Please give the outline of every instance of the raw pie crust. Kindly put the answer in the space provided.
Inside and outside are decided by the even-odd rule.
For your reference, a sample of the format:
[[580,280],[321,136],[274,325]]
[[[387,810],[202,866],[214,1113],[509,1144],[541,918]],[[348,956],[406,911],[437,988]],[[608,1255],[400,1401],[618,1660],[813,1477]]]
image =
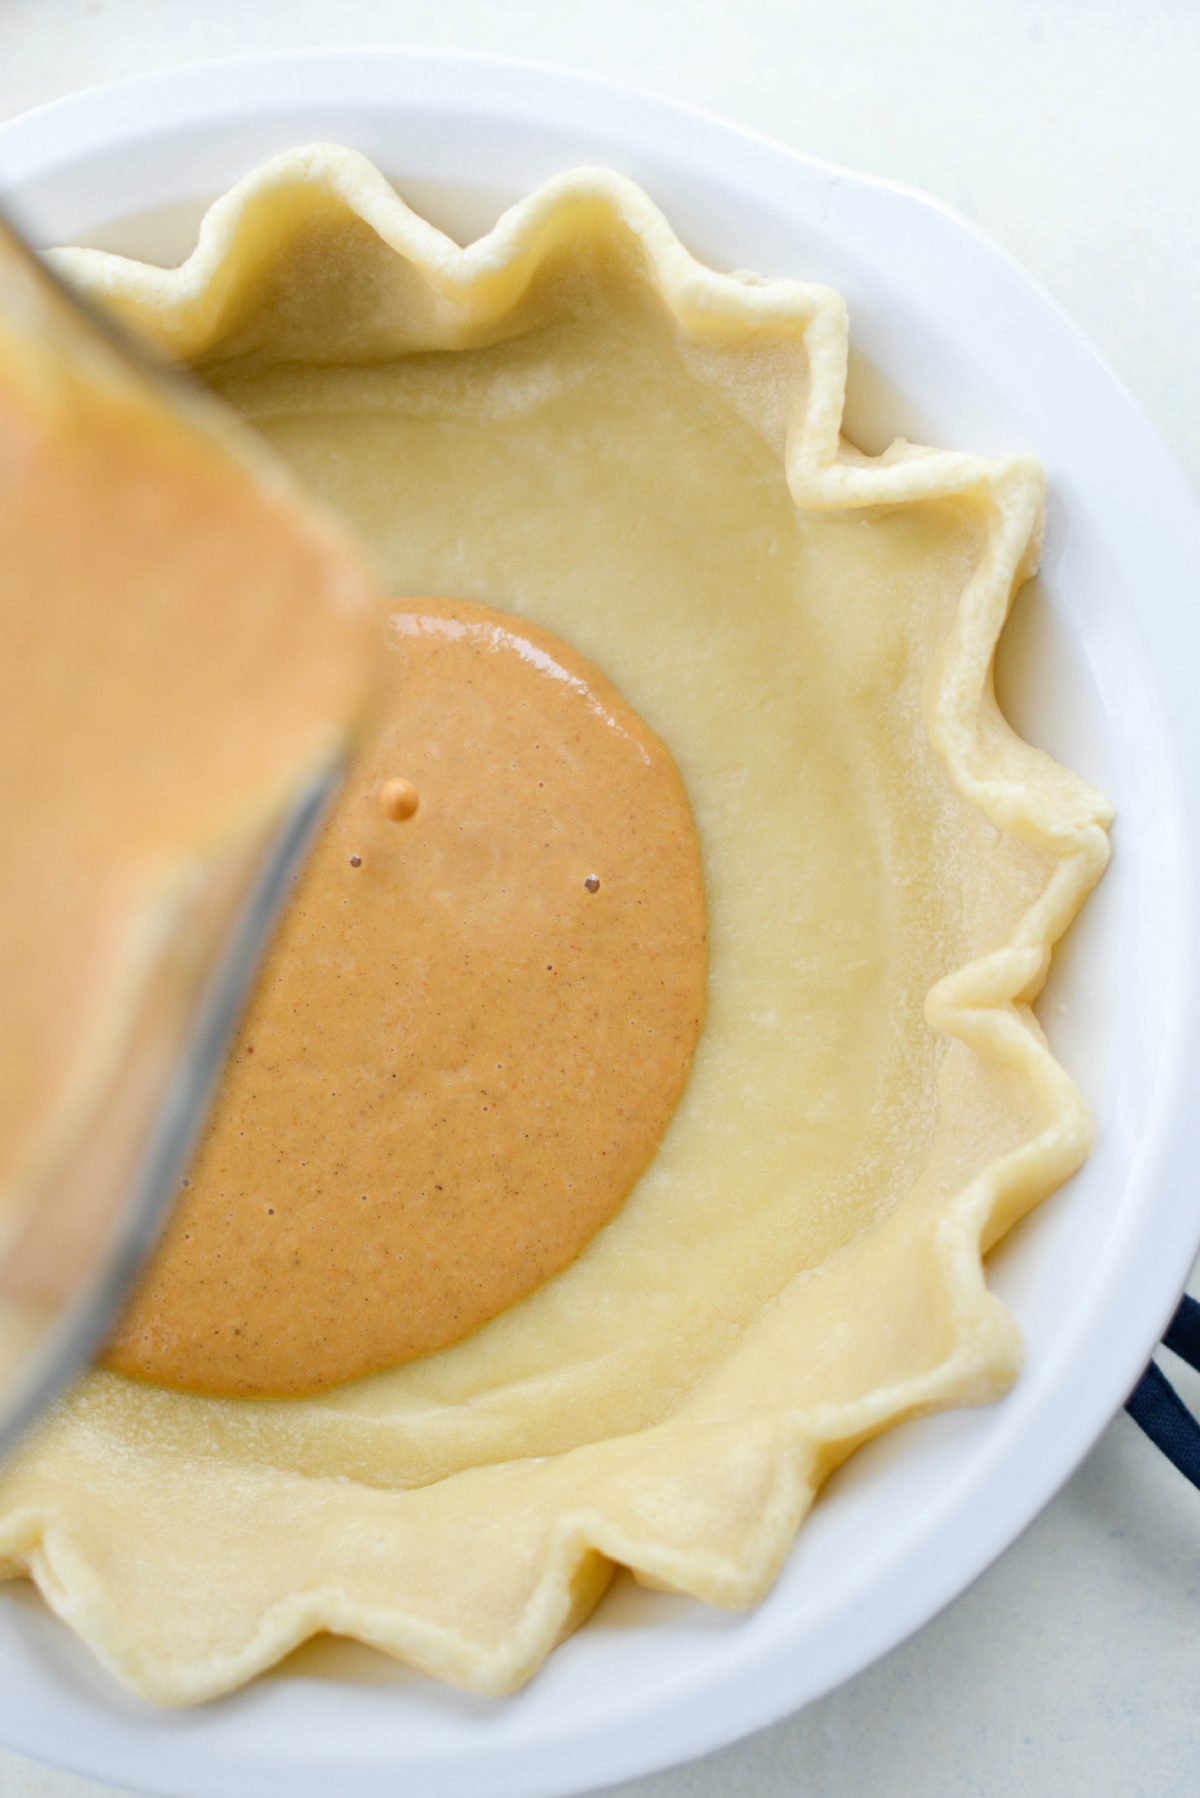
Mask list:
[[549,627],[598,665],[672,750],[690,794],[704,855],[711,928],[708,1020],[689,1084],[657,1157],[621,1211],[568,1270],[461,1344],[393,1371],[294,1403],[197,1399],[93,1372],[7,1470],[0,1492],[0,1550],[113,1671],[148,1698],[189,1703],[238,1686],[318,1630],[349,1634],[460,1685],[495,1694],[518,1686],[591,1610],[618,1563],[645,1581],[725,1606],[751,1605],[767,1590],[820,1483],[862,1440],[914,1412],[994,1398],[1017,1373],[1019,1333],[984,1281],[981,1254],[1085,1159],[1090,1118],[1032,1013],[1055,943],[1106,865],[1108,806],[1090,787],[1012,734],[992,695],[992,658],[1014,589],[1036,565],[1044,485],[1036,463],[897,445],[871,459],[840,438],[848,339],[843,301],[821,286],[713,272],[690,257],[642,191],[612,174],[583,169],[551,181],[465,251],[406,208],[380,174],[354,153],[322,146],[277,157],[216,204],[186,264],[166,271],[77,250],[61,264],[91,294],[199,370],[363,536],[393,591],[475,599]]

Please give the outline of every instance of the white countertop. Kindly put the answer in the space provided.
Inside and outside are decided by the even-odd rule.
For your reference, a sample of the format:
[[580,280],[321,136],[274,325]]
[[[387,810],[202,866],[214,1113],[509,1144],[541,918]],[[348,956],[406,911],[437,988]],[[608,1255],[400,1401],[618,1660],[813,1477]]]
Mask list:
[[[1050,0],[693,0],[611,0],[590,8],[540,0],[183,0],[0,0],[0,118],[79,87],[179,62],[260,49],[383,42],[505,52],[574,65],[725,113],[818,156],[923,186],[961,208],[1014,253],[1090,334],[1200,483],[1200,355],[1196,347],[1195,283],[1200,256],[1200,11],[1191,0]],[[1075,1478],[1019,1543],[944,1615],[874,1668],[798,1717],[703,1762],[621,1787],[622,1798],[854,1798],[867,1791],[916,1797],[1169,1798],[1200,1789],[1200,1498],[1120,1416]],[[0,1751],[0,1793],[9,1798],[112,1798],[114,1791]]]

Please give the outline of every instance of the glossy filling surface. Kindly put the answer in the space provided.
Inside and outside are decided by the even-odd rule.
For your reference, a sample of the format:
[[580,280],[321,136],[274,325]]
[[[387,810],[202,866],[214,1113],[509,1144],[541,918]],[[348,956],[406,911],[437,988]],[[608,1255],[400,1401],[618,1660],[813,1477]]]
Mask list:
[[378,715],[299,885],[242,1028],[211,1124],[164,1242],[106,1355],[110,1367],[183,1388],[247,1394],[297,1394],[411,1359],[462,1337],[565,1267],[617,1209],[657,1147],[686,1079],[704,1013],[705,911],[698,844],[685,791],[668,752],[599,672],[547,632],[463,602],[411,601],[388,609],[386,671]]

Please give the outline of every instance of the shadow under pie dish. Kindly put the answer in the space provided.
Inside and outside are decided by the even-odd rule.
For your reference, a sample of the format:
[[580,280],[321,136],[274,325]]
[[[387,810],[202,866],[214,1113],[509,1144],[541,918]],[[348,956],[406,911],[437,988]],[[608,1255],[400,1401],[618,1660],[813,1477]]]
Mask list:
[[615,1216],[565,1270],[454,1346],[310,1399],[207,1398],[91,1374],[5,1478],[3,1550],[114,1669],[152,1698],[186,1702],[237,1685],[318,1628],[355,1635],[459,1683],[499,1692],[521,1681],[600,1595],[612,1564],[717,1603],[746,1604],[763,1593],[822,1477],[869,1434],[917,1410],[995,1395],[1016,1372],[1016,1331],[983,1286],[980,1252],[1082,1160],[1090,1134],[1082,1100],[1048,1053],[1031,1012],[1053,945],[1105,864],[1107,810],[1096,794],[1008,733],[991,697],[990,662],[1013,589],[1036,561],[1042,489],[1036,464],[898,447],[869,459],[838,438],[847,354],[844,310],[828,290],[714,274],[692,261],[636,188],[590,171],[551,182],[465,253],[408,213],[379,175],[348,152],[315,149],[278,159],[220,203],[182,270],[158,272],[79,252],[64,264],[83,287],[197,369],[366,540],[391,591],[488,606],[553,634],[600,671],[674,757],[696,821],[708,908],[707,1016],[687,1083],[654,1160]]

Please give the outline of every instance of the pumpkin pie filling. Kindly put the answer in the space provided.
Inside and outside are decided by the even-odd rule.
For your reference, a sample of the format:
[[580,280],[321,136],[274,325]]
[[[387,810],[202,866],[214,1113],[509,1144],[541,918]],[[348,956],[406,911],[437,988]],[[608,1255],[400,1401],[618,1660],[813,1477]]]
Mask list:
[[699,848],[685,791],[669,753],[601,674],[550,634],[474,604],[427,600],[390,611],[380,721],[359,755],[302,879],[247,1014],[213,1119],[163,1244],[107,1352],[108,1365],[170,1386],[233,1394],[296,1395],[402,1362],[460,1339],[565,1267],[617,1209],[654,1153],[686,1080],[704,1011],[705,912]]

